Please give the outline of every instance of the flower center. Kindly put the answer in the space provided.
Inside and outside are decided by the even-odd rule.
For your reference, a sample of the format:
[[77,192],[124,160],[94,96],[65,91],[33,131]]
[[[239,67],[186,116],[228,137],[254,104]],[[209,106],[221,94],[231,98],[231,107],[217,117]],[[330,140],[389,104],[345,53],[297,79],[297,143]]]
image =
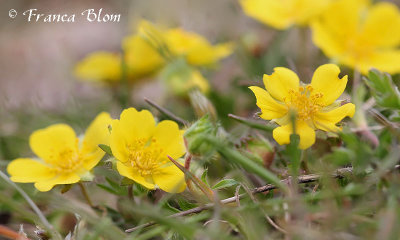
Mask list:
[[138,171],[141,176],[148,176],[156,172],[160,165],[166,161],[160,161],[160,156],[163,151],[163,149],[158,145],[154,139],[147,141],[144,139],[139,139],[132,143],[127,144],[128,154],[128,165]]
[[313,93],[313,88],[309,85],[305,87],[301,86],[298,91],[289,90],[289,96],[283,99],[288,108],[295,111],[297,115],[297,119],[304,121],[311,119],[315,113],[319,111],[322,107],[321,101],[320,101],[323,95],[322,93]]
[[80,158],[78,152],[73,150],[74,149],[66,149],[52,156],[53,160],[52,163],[55,169],[59,172],[72,172],[74,171],[81,166],[82,162],[81,163]]

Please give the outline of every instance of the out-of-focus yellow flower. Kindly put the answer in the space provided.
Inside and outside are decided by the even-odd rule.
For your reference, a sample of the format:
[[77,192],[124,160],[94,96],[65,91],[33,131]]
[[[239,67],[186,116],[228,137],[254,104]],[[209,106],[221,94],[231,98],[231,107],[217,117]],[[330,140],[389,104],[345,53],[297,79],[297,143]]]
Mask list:
[[218,44],[214,46],[212,45],[202,36],[192,32],[188,32],[180,28],[176,28],[168,30],[165,34],[167,45],[173,54],[179,56],[184,56],[189,64],[199,66],[207,66],[215,64],[219,60],[226,57],[232,53],[233,49],[233,43],[228,43]]
[[246,14],[262,22],[263,23],[278,29],[286,29],[294,25],[307,25],[312,19],[323,11],[332,0],[239,0]]
[[308,85],[301,84],[297,74],[286,68],[281,67],[275,68],[271,75],[265,75],[263,80],[266,90],[255,86],[250,87],[257,99],[257,106],[261,109],[262,113],[260,117],[267,120],[272,120],[281,126],[273,130],[273,138],[280,144],[286,144],[290,143],[290,136],[293,132],[293,125],[290,116],[292,112],[295,113],[296,119],[295,126],[296,132],[300,137],[299,147],[304,150],[314,144],[315,140],[315,129],[331,132],[337,132],[341,130],[336,124],[346,117],[353,117],[355,110],[355,104],[349,103],[340,106],[340,102],[335,100],[339,98],[345,89],[348,81],[347,75],[339,79],[340,68],[333,64],[327,64],[319,67],[314,73],[311,83]]
[[[221,59],[231,54],[233,50],[233,43],[227,43],[212,45],[203,37],[195,33],[185,31],[179,28],[169,29],[162,29],[147,21],[143,20],[138,25],[137,33],[126,37],[122,41],[123,58],[126,69],[128,83],[135,83],[139,78],[144,78],[158,72],[178,59],[184,59],[190,66],[213,66]],[[79,78],[86,80],[111,83],[120,81],[122,76],[122,60],[121,56],[106,52],[96,52],[89,55],[76,66],[75,71],[75,75]],[[192,71],[191,77],[187,78],[189,81],[184,83],[185,88],[190,88],[194,85],[198,86],[204,93],[208,87],[208,84],[198,71]]]
[[124,39],[122,44],[122,48],[125,54],[126,65],[128,70],[128,74],[129,78],[134,79],[142,78],[158,71],[165,63],[165,59],[160,54],[155,47],[150,44],[144,37],[137,34],[129,36]]
[[369,0],[338,0],[330,5],[330,7],[322,14],[320,18],[312,23],[313,39],[314,43],[330,58],[340,63],[356,69],[366,74],[370,68],[376,68],[393,74],[400,72],[400,49],[398,48],[400,44],[400,13],[398,9],[394,4],[387,2],[379,2],[371,5]]
[[191,90],[196,88],[202,92],[203,93],[208,93],[210,87],[208,82],[198,70],[192,69],[187,69],[189,70],[184,72],[173,74],[172,74],[166,79],[165,79],[167,83],[169,88],[176,94],[178,95],[182,95],[187,93]]
[[159,188],[167,192],[182,192],[186,187],[183,172],[167,159],[168,155],[175,159],[181,158],[185,151],[183,133],[175,122],[167,120],[156,123],[154,118],[150,112],[146,110],[138,111],[132,107],[122,112],[119,120],[113,120],[112,127],[110,145],[112,151],[117,160],[117,169],[121,175],[131,179],[149,189]]
[[108,52],[98,51],[100,52],[94,52],[87,56],[75,66],[74,73],[77,78],[84,80],[98,82],[116,82],[120,81],[121,75],[121,57],[120,55]]
[[52,125],[44,129],[38,130],[31,134],[29,143],[32,150],[40,159],[20,158],[14,160],[8,165],[7,170],[12,181],[26,183],[35,182],[34,186],[40,191],[48,191],[58,184],[70,184],[78,182],[81,180],[87,180],[91,176],[90,171],[101,159],[105,153],[97,146],[100,144],[108,144],[109,140],[109,135],[108,125],[111,124],[111,119],[108,113],[100,113],[90,125],[85,134],[83,140],[78,139],[72,128],[65,124],[58,124]]
[[214,65],[219,60],[231,54],[233,50],[233,43],[226,43],[213,45],[206,39],[202,36],[196,33],[186,31],[180,28],[166,29],[162,29],[143,19],[139,25],[139,34],[143,37],[155,48],[156,48],[161,55],[168,55],[168,57],[184,57],[189,64],[197,66],[207,66]]
[[167,66],[164,69],[160,75],[162,79],[163,79],[169,90],[171,90],[174,94],[179,95],[184,95],[194,89],[197,89],[206,95],[209,91],[210,87],[208,82],[203,76],[200,71],[193,67],[187,64],[185,60],[181,59],[177,59],[176,61],[172,62]]

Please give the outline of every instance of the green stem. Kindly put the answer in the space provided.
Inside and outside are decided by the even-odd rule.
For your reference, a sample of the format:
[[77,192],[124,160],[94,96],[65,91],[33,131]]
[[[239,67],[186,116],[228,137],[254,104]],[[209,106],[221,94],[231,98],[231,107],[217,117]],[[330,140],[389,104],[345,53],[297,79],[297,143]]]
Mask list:
[[17,190],[28,203],[34,212],[36,213],[46,229],[49,231],[54,239],[62,239],[61,235],[60,235],[48,221],[44,215],[41,211],[33,201],[22,189],[9,179],[9,178],[6,174],[1,171],[0,172],[0,177],[2,178]]
[[280,181],[280,179],[274,174],[253,161],[247,158],[235,150],[233,150],[223,143],[212,137],[204,136],[204,140],[210,143],[216,147],[217,151],[229,161],[237,164],[241,166],[245,169],[257,175],[266,181],[276,185],[279,189],[280,188],[286,192],[288,189],[286,185]]
[[90,207],[95,208],[97,207],[92,203],[92,202],[86,190],[86,187],[82,184],[84,183],[80,182],[78,184],[85,199]]
[[258,123],[254,121],[241,117],[232,114],[228,114],[228,117],[233,119],[240,123],[241,123],[252,128],[262,130],[271,133],[275,127],[267,125]]

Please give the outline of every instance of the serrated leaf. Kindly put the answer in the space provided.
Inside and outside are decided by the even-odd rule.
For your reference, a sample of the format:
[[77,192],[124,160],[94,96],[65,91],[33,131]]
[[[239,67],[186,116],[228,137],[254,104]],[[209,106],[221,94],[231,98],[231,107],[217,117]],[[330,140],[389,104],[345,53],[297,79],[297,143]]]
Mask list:
[[215,190],[226,188],[237,185],[240,183],[233,179],[224,179],[220,181],[212,187]]
[[106,153],[111,156],[113,156],[112,151],[110,147],[110,146],[103,144],[99,144],[98,146]]

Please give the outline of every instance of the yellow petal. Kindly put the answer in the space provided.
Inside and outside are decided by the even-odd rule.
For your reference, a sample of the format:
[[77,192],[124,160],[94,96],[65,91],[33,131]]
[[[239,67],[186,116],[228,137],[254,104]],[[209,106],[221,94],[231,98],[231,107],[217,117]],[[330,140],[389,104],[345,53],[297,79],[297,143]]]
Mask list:
[[313,41],[327,56],[336,60],[341,61],[341,55],[346,54],[350,43],[355,40],[356,33],[359,32],[360,20],[368,6],[369,0],[338,0],[332,2],[319,18],[314,20],[311,25],[313,36]]
[[144,37],[137,35],[133,35],[127,37],[123,40],[122,47],[125,54],[125,58],[129,75],[129,77],[135,79],[144,77],[153,73],[159,70],[165,63],[165,61],[161,55],[157,51],[155,47],[150,45],[148,41]]
[[105,153],[97,146],[100,144],[104,144],[109,145],[110,133],[108,127],[111,123],[112,120],[109,114],[105,112],[102,112],[95,118],[86,131],[82,144],[81,155],[84,159],[84,165],[85,169],[90,170],[101,160]]
[[232,54],[234,48],[234,44],[230,42],[226,43],[223,43],[215,45],[214,48],[216,58],[219,59],[224,58]]
[[152,136],[155,128],[155,121],[153,116],[148,110],[144,110],[138,111],[134,108],[128,108],[123,111],[120,116],[120,123],[122,127],[126,133],[125,135],[126,139],[130,140],[139,138],[148,139]]
[[120,80],[121,76],[121,57],[118,55],[113,53],[105,52],[99,51],[101,52],[95,52],[87,56],[80,62],[76,66],[74,72],[76,77],[84,80],[95,81],[101,81],[116,82]]
[[328,24],[321,21],[315,21],[311,23],[312,35],[312,39],[315,45],[319,47],[324,53],[324,54],[330,58],[336,58],[340,56],[346,52],[346,45],[347,37],[339,37],[337,32],[328,30]]
[[165,35],[167,40],[168,46],[173,54],[180,56],[184,56],[189,64],[196,65],[211,65],[216,63],[216,61],[228,55],[232,52],[232,44],[223,44],[215,46],[211,45],[207,39],[200,35],[196,33],[186,31],[180,28],[175,28],[167,31]]
[[172,158],[177,159],[181,157],[186,151],[183,135],[184,131],[179,130],[179,126],[175,122],[168,120],[164,120],[159,123],[156,127],[152,141],[151,146],[158,146],[163,150],[161,158],[167,160],[167,155],[171,156]]
[[[309,126],[308,124],[303,121],[296,121],[296,134],[298,134],[300,138],[299,148],[304,149],[308,148],[314,144],[315,140],[315,133],[314,129]],[[290,143],[290,136],[293,132],[293,128],[292,124],[288,124],[283,126],[275,128],[273,131],[273,138],[281,145]]]
[[121,175],[126,177],[149,189],[155,189],[155,186],[153,182],[151,182],[149,178],[145,178],[142,176],[136,171],[131,167],[129,167],[122,163],[118,161],[117,164],[117,169],[118,171]]
[[284,117],[282,116],[286,115],[288,110],[286,106],[278,102],[272,98],[268,92],[261,88],[259,87],[253,86],[248,89],[252,90],[255,95],[257,100],[256,105],[261,109],[262,113],[261,118],[268,120]]
[[153,178],[156,185],[161,189],[167,192],[173,193],[177,193],[182,192],[185,190],[186,186],[184,175],[182,171],[172,163],[169,163],[169,165],[165,167],[159,169],[159,173],[153,175]]
[[7,167],[7,171],[10,175],[10,179],[15,182],[20,182],[24,183],[31,182],[41,181],[53,178],[55,175],[55,171],[51,168],[40,162],[33,159],[25,158],[19,158],[10,162]]
[[66,174],[61,174],[51,179],[44,181],[39,181],[34,184],[34,185],[38,190],[43,192],[51,190],[55,185],[64,184],[72,184],[80,181],[80,177],[74,173],[64,173]]
[[59,160],[58,156],[62,153],[68,151],[78,152],[78,139],[75,134],[74,130],[69,126],[65,124],[55,124],[43,129],[38,130],[32,133],[30,137],[30,146],[34,153],[42,159],[49,164],[53,164]]
[[322,100],[322,105],[327,106],[331,104],[341,96],[346,87],[348,79],[347,75],[341,78],[339,76],[340,71],[339,67],[333,64],[325,64],[318,67],[313,76],[311,83],[313,89],[313,93],[323,93]]
[[367,42],[372,45],[383,47],[397,47],[400,43],[400,13],[398,9],[395,4],[387,2],[380,2],[375,4],[370,8],[362,30],[363,40]]
[[351,103],[348,103],[344,105],[332,110],[328,112],[319,112],[315,115],[313,120],[314,122],[315,127],[322,130],[332,132],[336,132],[340,130],[340,128],[336,126],[336,124],[346,117],[353,117],[353,116],[355,112],[355,105]]
[[129,144],[129,139],[126,138],[126,134],[124,130],[121,126],[120,120],[112,120],[112,129],[110,137],[110,147],[115,158],[122,162],[124,162],[128,161],[128,154],[127,144]]
[[263,81],[266,89],[270,94],[274,98],[284,103],[284,98],[288,96],[290,90],[298,91],[299,87],[299,79],[296,73],[295,73],[289,69],[282,67],[276,67],[271,75],[264,74]]
[[241,0],[240,2],[246,14],[266,24],[278,29],[285,29],[295,24],[298,25],[303,25],[308,23],[312,19],[322,12],[328,5],[332,1],[328,0],[279,0],[281,1],[273,0]]
[[288,8],[288,4],[282,4],[283,1],[269,0],[241,0],[240,2],[245,13],[250,16],[260,21],[265,24],[269,25],[278,29],[284,29],[289,27],[293,24],[292,17]]
[[373,68],[379,69],[381,71],[388,72],[386,73],[393,74],[400,73],[400,50],[381,50],[375,52],[368,57],[370,58],[363,59],[359,64],[360,71],[364,74],[367,74],[370,69]]
[[110,140],[110,146],[115,157],[122,162],[126,162],[128,159],[127,144],[131,144],[135,142],[139,139],[146,141],[150,139],[154,132],[155,128],[155,121],[151,113],[147,110],[143,110],[139,112],[135,108],[126,109],[121,113],[120,120],[112,120],[112,128]]

